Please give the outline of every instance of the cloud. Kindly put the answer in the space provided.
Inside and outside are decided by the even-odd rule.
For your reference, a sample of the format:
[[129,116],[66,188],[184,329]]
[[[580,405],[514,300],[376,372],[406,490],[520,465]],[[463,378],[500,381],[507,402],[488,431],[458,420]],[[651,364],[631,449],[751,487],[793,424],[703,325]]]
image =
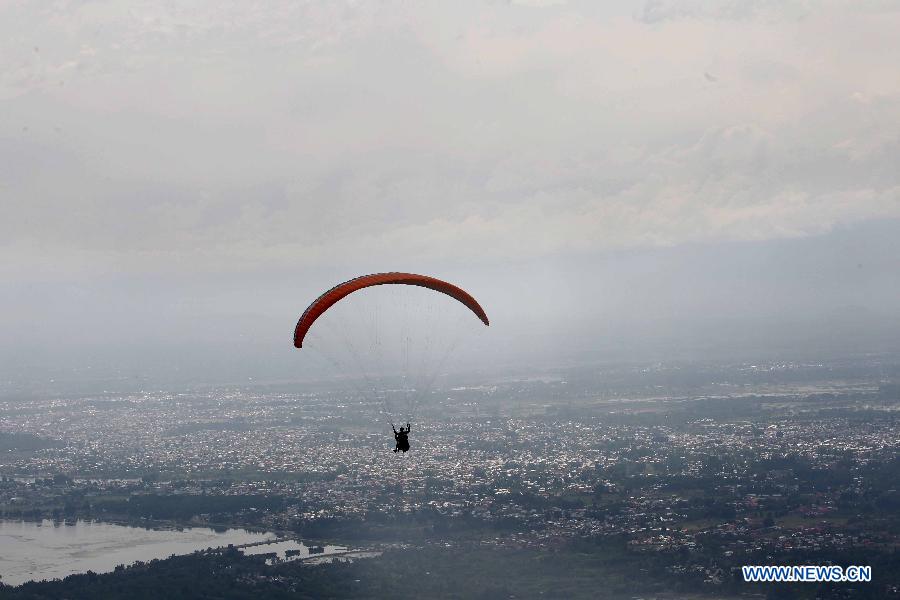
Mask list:
[[656,23],[673,20],[688,19],[741,20],[763,17],[771,19],[798,18],[805,16],[813,10],[810,4],[803,0],[788,1],[779,0],[649,0],[645,3],[641,16],[642,21],[649,23]]
[[0,91],[5,117],[0,123],[1,272],[15,280],[113,271],[196,272],[311,267],[358,260],[391,263],[409,256],[448,262],[475,256],[494,262],[705,241],[758,240],[815,235],[844,224],[900,215],[900,83],[896,77],[900,12],[883,6],[830,4],[652,2],[638,16],[571,3],[540,10],[494,3],[360,5],[349,2],[194,3],[190,7],[86,2],[46,7],[13,2],[0,10]]

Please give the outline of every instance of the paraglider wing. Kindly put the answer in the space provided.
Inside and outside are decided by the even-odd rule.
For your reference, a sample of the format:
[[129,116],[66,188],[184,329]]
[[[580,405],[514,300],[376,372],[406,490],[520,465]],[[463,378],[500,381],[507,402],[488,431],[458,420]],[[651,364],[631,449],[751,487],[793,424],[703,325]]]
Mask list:
[[304,312],[297,323],[294,334],[294,346],[300,349],[308,331],[317,318],[331,307],[349,294],[368,287],[390,284],[411,285],[428,288],[445,294],[460,302],[468,308],[487,326],[489,322],[487,315],[475,299],[468,293],[459,287],[433,277],[408,273],[391,272],[367,275],[352,279],[336,286],[327,291],[317,298]]

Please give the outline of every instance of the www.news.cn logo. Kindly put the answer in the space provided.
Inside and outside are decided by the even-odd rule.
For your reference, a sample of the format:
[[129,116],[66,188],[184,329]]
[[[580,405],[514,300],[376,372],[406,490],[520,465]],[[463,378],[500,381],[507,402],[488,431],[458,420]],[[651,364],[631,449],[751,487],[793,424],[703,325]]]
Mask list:
[[849,566],[845,568],[838,566],[742,566],[744,582],[871,582],[871,566]]

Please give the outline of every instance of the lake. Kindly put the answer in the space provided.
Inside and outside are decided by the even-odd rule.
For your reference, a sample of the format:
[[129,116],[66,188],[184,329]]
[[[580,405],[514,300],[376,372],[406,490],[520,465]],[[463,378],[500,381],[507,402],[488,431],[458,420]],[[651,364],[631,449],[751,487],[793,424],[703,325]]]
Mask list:
[[60,578],[90,570],[99,573],[112,571],[118,565],[189,553],[207,548],[258,542],[276,538],[273,533],[254,533],[241,529],[231,529],[220,532],[201,527],[179,530],[153,530],[98,522],[80,521],[70,525],[46,520],[42,522],[0,521],[0,581],[9,585],[18,585],[27,581]]

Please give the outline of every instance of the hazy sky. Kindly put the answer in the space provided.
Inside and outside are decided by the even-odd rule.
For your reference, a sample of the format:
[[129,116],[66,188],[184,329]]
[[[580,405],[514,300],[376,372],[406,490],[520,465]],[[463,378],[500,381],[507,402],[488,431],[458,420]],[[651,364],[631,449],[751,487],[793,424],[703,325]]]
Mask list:
[[138,341],[169,355],[211,345],[251,366],[258,343],[275,357],[283,339],[289,354],[292,322],[317,290],[364,271],[411,270],[443,276],[472,289],[492,314],[498,340],[515,347],[525,338],[553,348],[571,338],[615,356],[630,337],[713,338],[729,328],[702,323],[745,323],[733,332],[759,332],[760,321],[819,327],[846,313],[896,321],[900,303],[900,35],[900,1],[829,1],[467,2],[117,2],[12,0],[0,4],[0,347],[7,370],[38,363],[82,364],[100,348],[124,348]]

